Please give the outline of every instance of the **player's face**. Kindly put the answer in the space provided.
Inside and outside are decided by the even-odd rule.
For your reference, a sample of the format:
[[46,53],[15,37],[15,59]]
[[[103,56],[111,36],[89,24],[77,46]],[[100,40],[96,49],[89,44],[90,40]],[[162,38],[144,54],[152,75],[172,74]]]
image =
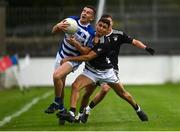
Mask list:
[[109,29],[109,28],[107,24],[100,21],[100,23],[99,21],[96,25],[96,35],[100,37],[101,37],[107,34],[107,33]]
[[80,21],[82,24],[86,24],[94,20],[94,11],[92,9],[85,7],[81,13],[80,20]]

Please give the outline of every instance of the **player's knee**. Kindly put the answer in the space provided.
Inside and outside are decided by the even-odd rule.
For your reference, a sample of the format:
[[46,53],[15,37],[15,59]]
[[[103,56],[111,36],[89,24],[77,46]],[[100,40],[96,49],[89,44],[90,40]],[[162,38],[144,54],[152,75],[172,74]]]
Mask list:
[[75,91],[79,91],[79,87],[77,83],[74,82],[72,85],[72,90]]
[[56,81],[59,79],[58,75],[55,71],[53,75],[53,80]]
[[55,71],[53,75],[53,78],[55,81],[60,79],[64,77],[63,76],[60,72]]
[[110,89],[111,88],[107,85],[103,85],[101,88],[101,93],[106,94]]
[[111,88],[104,88],[101,90],[103,93],[107,93],[110,89]]

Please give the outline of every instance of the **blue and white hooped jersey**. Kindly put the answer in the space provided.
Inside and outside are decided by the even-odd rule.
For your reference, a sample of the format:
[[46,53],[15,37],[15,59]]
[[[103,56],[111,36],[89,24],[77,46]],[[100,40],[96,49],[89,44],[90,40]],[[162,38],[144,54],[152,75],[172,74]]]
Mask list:
[[[78,25],[78,30],[74,35],[77,41],[78,41],[84,46],[86,46],[92,48],[93,46],[92,39],[94,38],[95,32],[93,28],[90,24],[89,22],[89,24],[85,26],[80,24],[80,18],[76,16],[72,16],[69,18],[71,18],[75,19]],[[61,58],[64,58],[70,56],[79,56],[80,54],[80,52],[73,46],[66,41],[66,39],[68,36],[66,33],[64,38],[60,43],[59,56],[60,54]]]

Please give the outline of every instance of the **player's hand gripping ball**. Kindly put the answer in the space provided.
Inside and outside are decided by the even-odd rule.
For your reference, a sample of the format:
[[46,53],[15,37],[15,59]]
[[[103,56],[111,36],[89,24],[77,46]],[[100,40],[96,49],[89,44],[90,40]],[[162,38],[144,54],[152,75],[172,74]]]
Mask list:
[[75,20],[71,18],[66,18],[64,22],[64,23],[68,23],[70,25],[66,28],[68,29],[64,32],[67,33],[68,35],[72,35],[77,32],[78,28],[78,24],[77,24],[76,20]]

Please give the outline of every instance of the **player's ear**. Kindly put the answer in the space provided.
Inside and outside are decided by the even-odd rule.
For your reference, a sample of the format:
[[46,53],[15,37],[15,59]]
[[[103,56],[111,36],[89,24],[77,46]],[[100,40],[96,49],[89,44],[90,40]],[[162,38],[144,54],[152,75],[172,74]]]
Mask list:
[[114,23],[112,22],[114,21],[111,21],[111,25],[112,27]]
[[95,19],[91,18],[90,21],[93,21]]
[[94,14],[90,20],[93,21],[95,18]]

